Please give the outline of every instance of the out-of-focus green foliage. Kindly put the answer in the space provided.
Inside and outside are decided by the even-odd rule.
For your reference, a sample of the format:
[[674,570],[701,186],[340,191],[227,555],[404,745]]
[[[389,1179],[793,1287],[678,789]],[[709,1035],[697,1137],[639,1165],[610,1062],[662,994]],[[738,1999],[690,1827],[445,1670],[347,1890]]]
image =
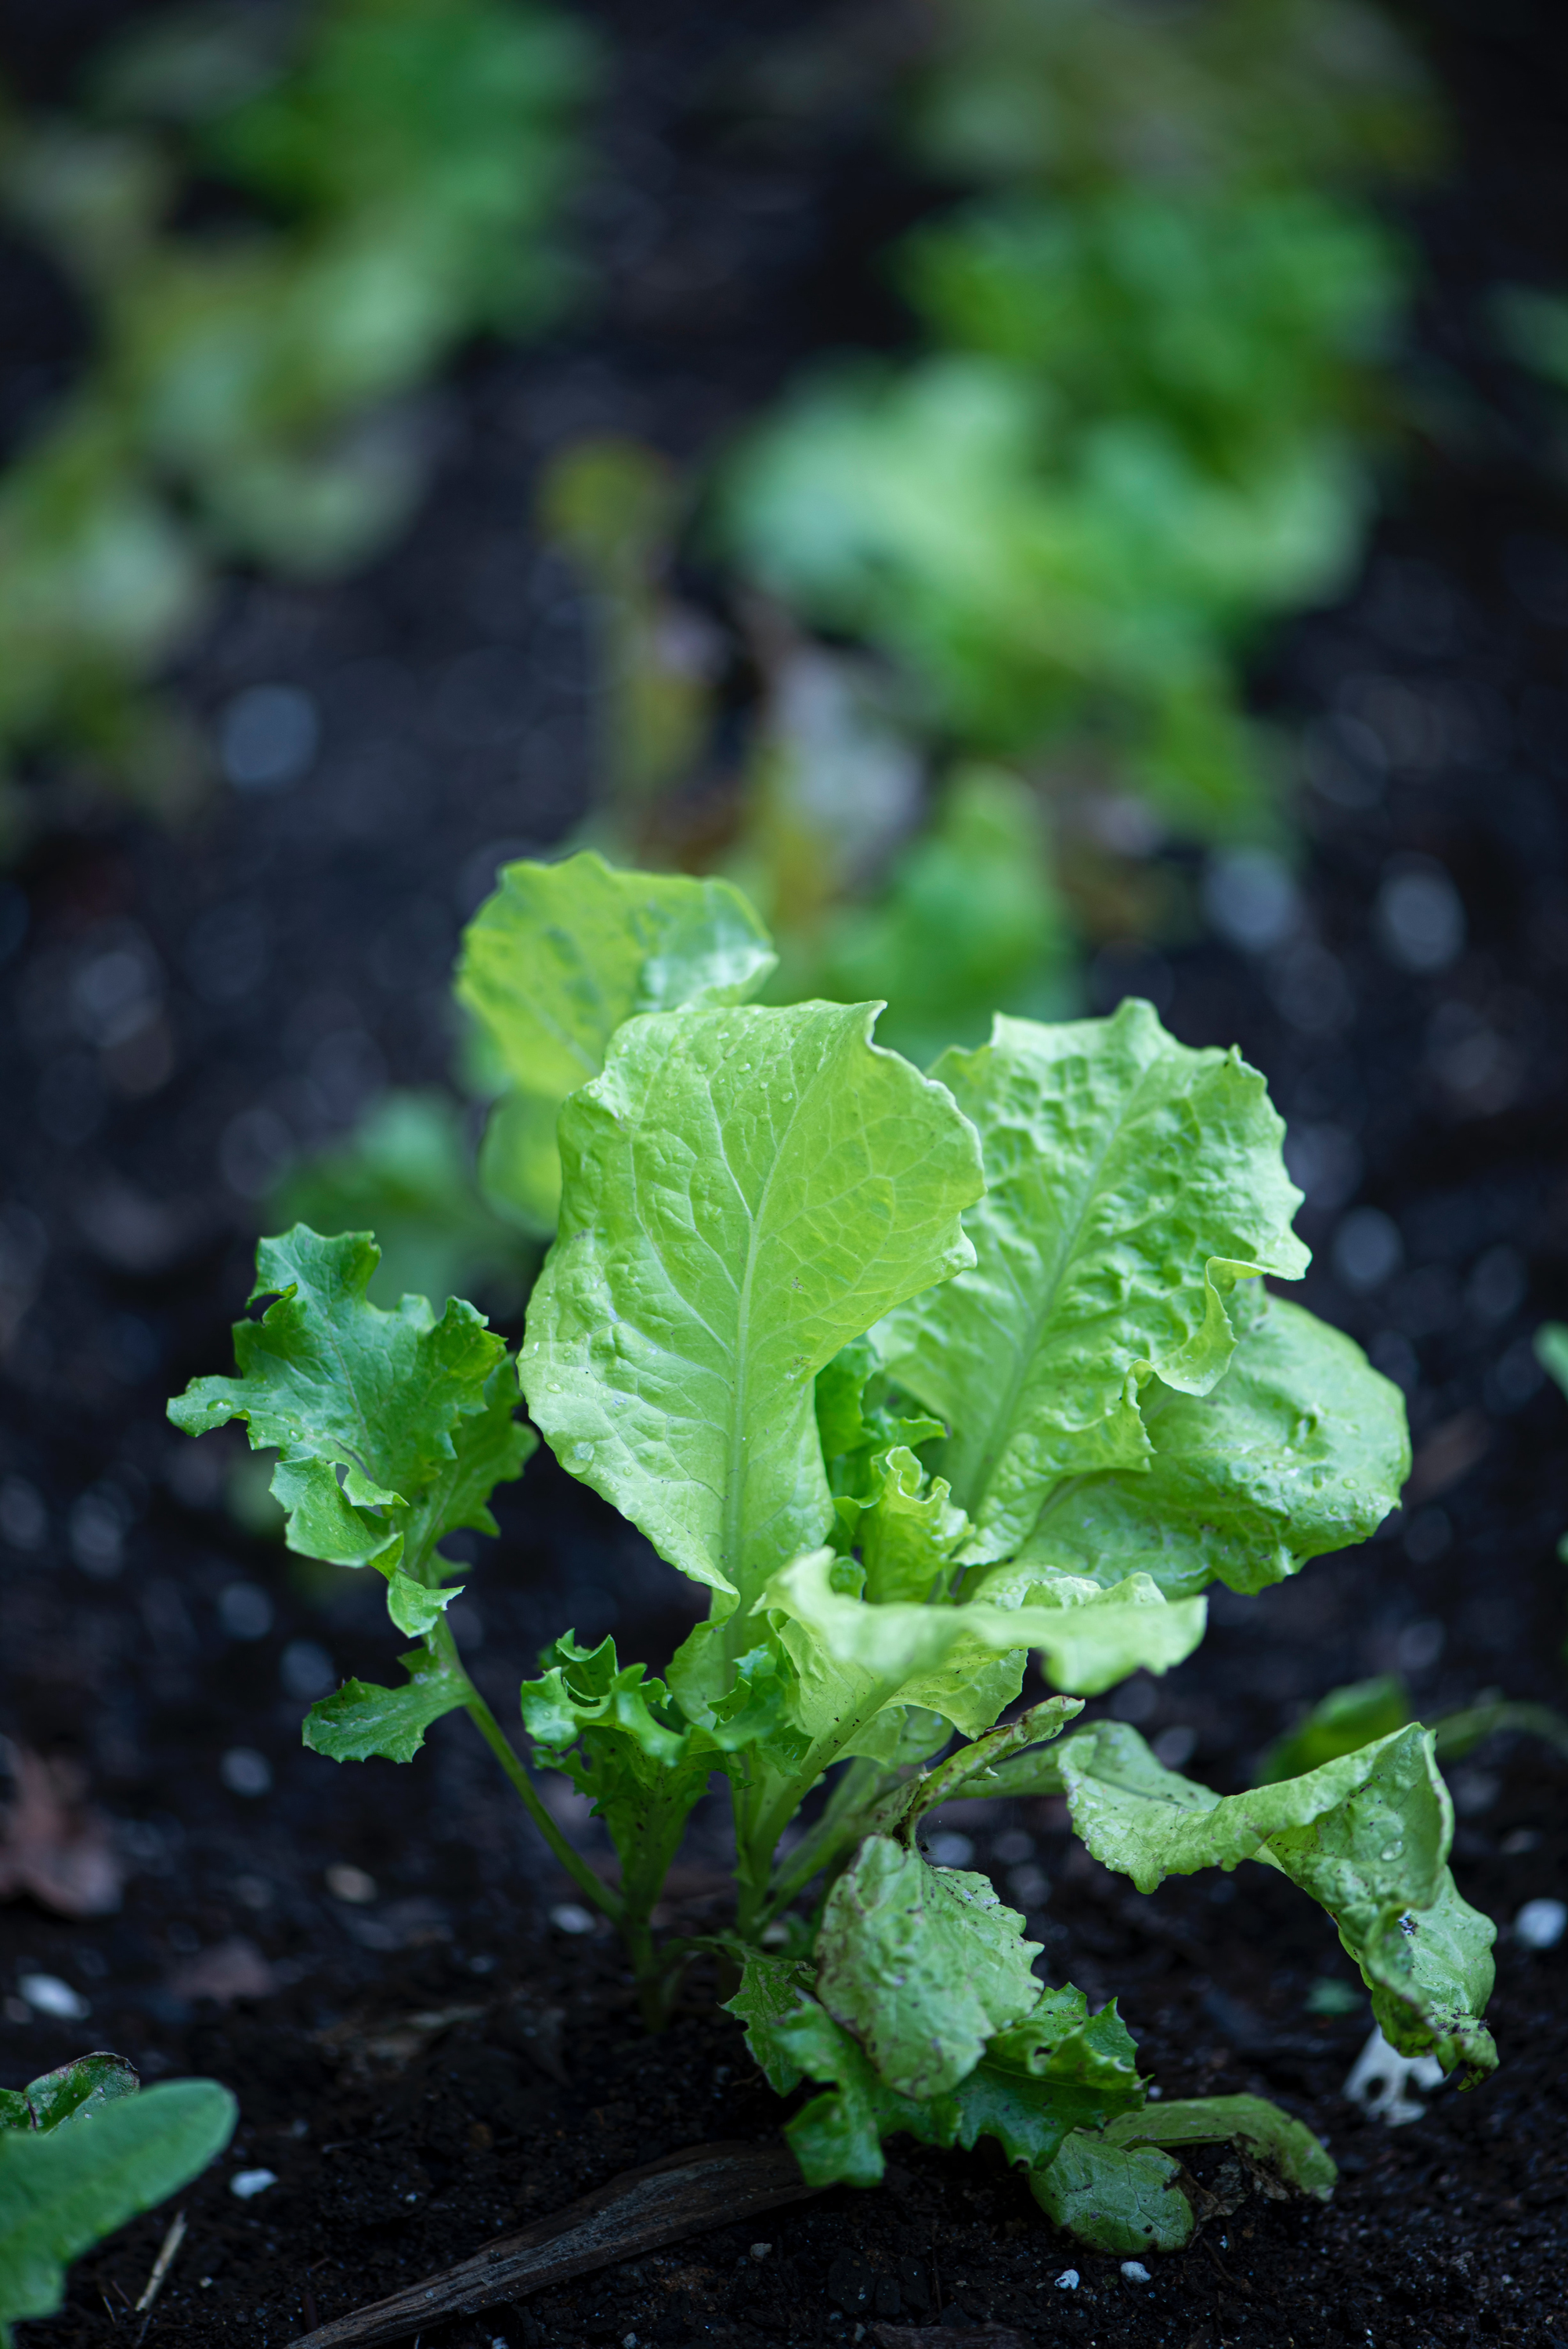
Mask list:
[[715,632],[670,584],[683,494],[674,471],[652,450],[607,439],[571,446],[545,474],[542,522],[593,594],[601,671],[600,805],[587,835],[630,860],[718,865],[761,906],[779,949],[780,968],[765,999],[888,998],[882,1037],[923,1063],[951,1042],[978,1042],[995,1009],[1047,1017],[1072,1009],[1069,934],[1053,876],[1048,830],[1037,795],[1021,777],[995,765],[960,771],[934,799],[922,830],[922,761],[909,714],[869,666],[763,626],[755,648],[764,680],[763,708],[746,771],[722,828],[705,837],[712,802],[681,799],[714,720]]
[[1359,1749],[1406,1726],[1413,1718],[1408,1689],[1398,1676],[1387,1675],[1333,1690],[1291,1733],[1270,1746],[1261,1759],[1257,1775],[1258,1785],[1273,1785],[1300,1775]]
[[988,1034],[994,1010],[1037,1019],[1061,1016],[1073,1003],[1067,924],[1052,880],[1045,821],[1037,801],[1021,779],[1003,768],[962,769],[946,787],[926,828],[898,852],[880,896],[865,906],[840,905],[828,925],[810,979],[817,992],[846,1002],[885,994],[890,1006],[878,1029],[881,1040],[924,1067],[950,1044],[976,1045]]
[[441,1092],[407,1090],[386,1094],[348,1140],[292,1172],[267,1200],[267,1214],[284,1223],[304,1222],[326,1236],[372,1228],[379,1235],[381,1259],[370,1283],[373,1301],[390,1310],[403,1294],[418,1292],[438,1299],[483,1293],[500,1314],[515,1312],[531,1284],[537,1251],[525,1237],[494,1214],[479,1195],[462,1109]]
[[608,436],[571,443],[546,470],[537,511],[544,535],[565,555],[593,595],[602,684],[598,750],[599,781],[613,811],[609,829],[619,832],[655,821],[660,798],[686,779],[702,747],[711,716],[711,685],[718,648],[714,631],[673,594],[667,582],[687,494],[674,467],[655,450],[628,439]]
[[[1256,1784],[1272,1786],[1357,1752],[1408,1725],[1416,1718],[1408,1684],[1398,1675],[1387,1675],[1332,1690],[1292,1731],[1267,1748],[1259,1762]],[[1568,1754],[1568,1718],[1546,1705],[1504,1698],[1498,1690],[1488,1690],[1469,1704],[1429,1721],[1439,1762],[1457,1762],[1493,1734],[1512,1733],[1536,1737]]]
[[[550,224],[573,162],[572,119],[590,79],[589,44],[577,24],[518,0],[316,0],[270,26],[240,6],[180,17],[135,36],[100,74],[88,120],[9,124],[0,152],[4,192],[13,215],[55,251],[94,312],[94,354],[83,380],[0,481],[0,760],[62,740],[99,771],[167,802],[171,771],[169,724],[140,695],[141,679],[176,650],[200,616],[213,559],[237,557],[312,576],[355,564],[381,545],[409,513],[425,479],[428,434],[407,402],[462,340],[480,330],[527,333],[555,314],[569,280]],[[249,210],[198,231],[173,224],[191,174],[225,182]]]
[[1211,837],[1270,828],[1266,766],[1242,711],[1237,662],[1264,622],[1335,592],[1355,564],[1393,405],[1383,369],[1398,331],[1407,270],[1391,233],[1335,183],[1412,168],[1430,151],[1430,120],[1413,65],[1382,19],[1333,0],[1210,0],[1175,11],[1137,0],[949,0],[913,109],[916,152],[985,194],[906,243],[895,266],[926,343],[910,361],[829,368],[745,442],[720,489],[717,532],[748,574],[810,622],[860,636],[893,658],[933,731],[974,749],[1033,761],[1091,752],[1177,830]]
[[1494,295],[1493,311],[1500,337],[1510,355],[1560,388],[1568,388],[1568,297],[1521,285],[1501,287]]
[[983,185],[1137,181],[1177,191],[1404,178],[1433,161],[1438,140],[1427,78],[1387,18],[1356,0],[932,0],[933,53],[913,103],[912,130],[916,151],[944,174]]

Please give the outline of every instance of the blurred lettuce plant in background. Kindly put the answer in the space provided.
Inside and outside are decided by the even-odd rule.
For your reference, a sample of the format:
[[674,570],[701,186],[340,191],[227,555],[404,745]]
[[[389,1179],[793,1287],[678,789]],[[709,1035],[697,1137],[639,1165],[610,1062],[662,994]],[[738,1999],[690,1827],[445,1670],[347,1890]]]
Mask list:
[[809,622],[872,644],[906,677],[933,739],[1022,761],[1057,793],[1132,792],[1159,823],[1187,838],[1267,837],[1278,829],[1269,759],[1243,709],[1240,662],[1268,620],[1335,594],[1352,574],[1398,405],[1391,377],[1410,266],[1360,190],[1426,163],[1435,140],[1419,70],[1382,18],[1332,0],[1215,0],[1175,10],[1136,0],[970,0],[935,9],[933,41],[912,96],[907,130],[916,157],[968,196],[902,243],[892,263],[920,336],[910,356],[840,361],[797,388],[740,449],[720,484],[717,531],[746,574]]
[[[410,514],[426,480],[430,440],[414,395],[477,332],[527,335],[558,315],[572,278],[553,222],[575,159],[574,119],[593,78],[588,34],[565,16],[505,0],[312,0],[273,20],[239,7],[172,17],[135,34],[100,66],[80,119],[10,122],[0,148],[0,180],[11,215],[52,250],[92,312],[94,349],[81,379],[0,480],[0,760],[13,773],[4,815],[14,837],[27,812],[14,778],[32,751],[60,748],[88,772],[166,809],[195,783],[201,753],[144,681],[179,651],[201,616],[215,563],[238,560],[313,578],[353,568],[386,544]],[[201,227],[178,224],[196,176],[227,191],[221,218]]]
[[[1340,592],[1353,575],[1408,405],[1396,371],[1413,266],[1375,200],[1432,165],[1440,140],[1424,70],[1387,20],[1358,0],[934,0],[876,43],[811,32],[774,45],[758,62],[753,98],[815,119],[858,69],[861,98],[940,202],[884,259],[912,332],[906,349],[830,357],[683,481],[661,455],[622,440],[566,447],[549,468],[539,508],[546,533],[579,571],[596,616],[604,697],[597,811],[584,836],[623,860],[730,874],[769,922],[788,991],[890,997],[889,1030],[918,1059],[983,1033],[980,1005],[1040,1018],[1073,1009],[1085,946],[1174,935],[1202,917],[1152,854],[1167,839],[1289,858],[1288,746],[1248,712],[1243,668],[1274,622]],[[731,622],[730,666],[679,587],[690,554]],[[749,748],[716,751],[740,670]]]

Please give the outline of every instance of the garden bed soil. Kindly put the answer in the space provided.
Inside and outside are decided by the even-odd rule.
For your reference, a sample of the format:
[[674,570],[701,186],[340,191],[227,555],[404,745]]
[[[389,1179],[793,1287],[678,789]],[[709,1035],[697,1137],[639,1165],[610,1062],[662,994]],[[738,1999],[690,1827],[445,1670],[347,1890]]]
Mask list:
[[[794,12],[727,10],[672,5],[601,12],[623,47],[610,140],[628,192],[589,199],[608,301],[601,322],[539,353],[479,353],[448,397],[449,456],[409,543],[348,588],[307,592],[237,580],[179,687],[204,712],[248,684],[286,679],[315,696],[325,725],[317,767],[294,792],[223,801],[181,836],[82,807],[5,887],[6,1169],[0,1257],[5,1733],[50,1764],[34,1864],[114,1867],[120,1908],[70,1922],[25,1891],[0,1910],[0,2080],[17,2084],[90,2044],[120,2048],[151,2078],[205,2072],[237,2090],[242,2120],[232,2154],[181,2201],[191,2228],[148,2323],[133,2313],[170,2213],[150,2214],[81,2263],[38,2344],[285,2342],[670,2151],[717,2138],[775,2142],[782,2116],[701,1972],[666,2034],[643,2037],[613,1942],[550,1922],[572,1896],[463,1721],[440,1723],[414,1766],[337,1767],[300,1749],[304,1704],[342,1674],[385,1678],[393,1647],[372,1589],[316,1585],[244,1525],[223,1436],[188,1446],[162,1421],[164,1395],[226,1361],[269,1166],[346,1128],[382,1083],[438,1081],[452,1041],[447,979],[458,930],[503,854],[559,841],[584,811],[591,721],[582,601],[527,534],[530,487],[542,454],[573,432],[613,426],[687,453],[755,403],[802,355],[888,311],[869,255],[926,197],[871,155],[852,105],[813,138],[726,115],[719,67]],[[1110,1703],[1225,1791],[1305,1704],[1346,1680],[1399,1670],[1428,1718],[1490,1687],[1562,1704],[1568,1419],[1530,1350],[1542,1315],[1567,1313],[1568,545],[1546,470],[1553,411],[1487,357],[1480,295],[1498,277],[1567,275],[1561,18],[1468,4],[1425,12],[1461,124],[1456,177],[1416,218],[1432,264],[1423,365],[1462,423],[1421,447],[1354,597],[1290,631],[1258,691],[1280,709],[1323,715],[1377,681],[1385,708],[1450,714],[1356,804],[1312,792],[1303,887],[1318,962],[1204,942],[1098,957],[1096,1008],[1135,983],[1189,1042],[1236,1041],[1268,1074],[1310,1195],[1299,1225],[1319,1257],[1301,1293],[1407,1385],[1418,1462],[1407,1511],[1376,1540],[1253,1602],[1217,1599],[1209,1641],[1186,1666]],[[882,2187],[822,2197],[425,2335],[426,2344],[852,2341],[876,2327],[1007,2327],[1039,2344],[1568,2344],[1563,2217],[1568,1951],[1501,1944],[1498,2078],[1389,2132],[1340,2093],[1369,2023],[1326,1920],[1260,1869],[1136,1894],[1070,1847],[1054,1806],[946,1817],[1028,1916],[1050,1973],[1122,2006],[1165,2095],[1256,2089],[1308,2120],[1342,2167],[1331,2206],[1248,2199],[1142,2284],[1057,2236],[993,2152],[954,2158],[893,2143]],[[539,1646],[568,1624],[660,1662],[692,1615],[684,1586],[545,1457],[501,1495],[461,1626],[480,1687],[506,1719]],[[1455,1773],[1460,1889],[1509,1927],[1526,1899],[1563,1895],[1564,1766],[1539,1744],[1496,1740]],[[1464,953],[1424,976],[1389,956],[1378,894],[1407,857],[1437,858],[1464,899]],[[678,1921],[722,1915],[723,1826],[715,1806],[671,1897]],[[476,651],[513,651],[528,699],[482,725],[462,693]],[[123,1032],[93,1010],[117,969],[148,1014]],[[1380,1271],[1343,1237],[1359,1209],[1382,1215]],[[81,2011],[52,2018],[22,1994],[50,1976]],[[58,76],[58,59],[18,40],[18,72]],[[560,1788],[561,1816],[592,1853],[599,1833]],[[276,2180],[247,2201],[228,2182],[246,2168]]]

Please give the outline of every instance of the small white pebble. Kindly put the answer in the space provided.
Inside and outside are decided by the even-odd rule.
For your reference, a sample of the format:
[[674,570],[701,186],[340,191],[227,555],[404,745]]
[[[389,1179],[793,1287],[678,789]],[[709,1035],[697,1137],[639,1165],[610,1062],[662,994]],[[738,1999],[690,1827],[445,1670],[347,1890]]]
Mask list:
[[1080,2281],[1079,2272],[1075,2269],[1064,2271],[1056,2280],[1057,2289],[1075,2290],[1078,2288]]
[[34,2011],[63,2020],[82,2021],[91,2013],[90,2005],[70,1985],[58,1977],[43,1973],[30,1973],[21,1977],[18,1985],[22,1997]]
[[634,2331],[632,2331],[623,2337],[622,2349],[638,2349],[638,2337]]
[[354,1905],[372,1904],[378,1898],[378,1889],[374,1878],[366,1871],[353,1865],[339,1863],[329,1867],[325,1871],[325,1879],[327,1890],[336,1900]]
[[259,2168],[238,2171],[230,2178],[230,2191],[239,2199],[248,2200],[271,2188],[276,2182],[276,2173],[264,2168]]
[[236,1747],[223,1754],[220,1764],[220,1775],[223,1784],[230,1791],[248,1798],[256,1798],[269,1793],[273,1783],[273,1771],[267,1757],[252,1747]]
[[1538,1898],[1524,1904],[1515,1918],[1513,1930],[1515,1940],[1528,1949],[1540,1951],[1554,1947],[1568,1929],[1568,1904],[1555,1898]]
[[551,1923],[558,1930],[570,1935],[583,1935],[593,1931],[594,1921],[593,1915],[584,1908],[577,1904],[569,1902],[556,1905],[549,1911]]
[[754,2261],[760,2262],[769,2255],[772,2246],[769,2242],[760,2241],[752,2244],[749,2248],[749,2256]]
[[1150,2271],[1140,2261],[1129,2260],[1120,2264],[1120,2273],[1124,2280],[1134,2285],[1149,2284],[1151,2281]]

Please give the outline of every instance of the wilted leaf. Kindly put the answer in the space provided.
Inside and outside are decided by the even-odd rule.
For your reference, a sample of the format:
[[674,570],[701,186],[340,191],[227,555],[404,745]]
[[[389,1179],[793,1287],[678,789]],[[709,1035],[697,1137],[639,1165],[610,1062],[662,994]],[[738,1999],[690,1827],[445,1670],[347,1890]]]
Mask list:
[[1031,2172],[1028,2182],[1036,2200],[1052,2220],[1092,2249],[1120,2255],[1181,2250],[1191,2239],[1195,2222],[1191,2206],[1178,2184],[1180,2164],[1151,2146],[1128,2151],[1094,2136],[1070,2134],[1048,2167]]
[[1256,2159],[1269,2165],[1287,2185],[1324,2201],[1331,2198],[1337,2177],[1336,2166],[1310,2129],[1267,2100],[1250,2095],[1171,2100],[1147,2106],[1138,2113],[1111,2121],[1102,2131],[1103,2141],[1124,2148],[1140,2144],[1164,2147],[1225,2142],[1242,2145]]
[[1039,1992],[1030,1964],[1043,1945],[1023,1939],[1023,1919],[1000,1902],[986,1876],[932,1867],[905,1844],[883,1836],[872,1836],[831,1887],[817,1943],[819,1998],[830,2014],[858,2037],[888,2085],[911,2097],[927,2099],[954,2088],[978,2063],[989,2040],[1030,2012]]
[[60,1916],[81,1917],[113,1913],[120,1907],[123,1870],[103,1818],[82,1804],[80,1784],[71,1764],[49,1762],[20,1746],[10,1746],[10,1768],[15,1788],[15,1799],[0,1813],[0,1899],[28,1895]]

